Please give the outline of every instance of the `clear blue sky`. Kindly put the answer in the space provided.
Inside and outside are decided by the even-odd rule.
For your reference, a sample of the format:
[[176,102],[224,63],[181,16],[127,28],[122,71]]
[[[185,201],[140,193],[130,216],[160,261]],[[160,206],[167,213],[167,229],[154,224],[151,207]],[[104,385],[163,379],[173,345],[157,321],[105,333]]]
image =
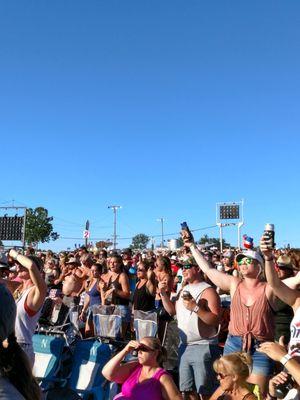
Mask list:
[[[81,237],[86,219],[90,219],[92,238],[109,237],[112,233],[112,211],[106,208],[111,204],[120,204],[118,233],[123,237],[130,237],[141,232],[151,235],[160,234],[159,216],[165,218],[165,233],[178,232],[181,220],[187,220],[193,229],[215,224],[215,202],[245,200],[245,226],[242,232],[254,236],[256,243],[266,221],[276,224],[277,244],[300,246],[299,167],[300,87],[300,1],[271,0],[233,1],[171,0],[72,0],[32,1],[11,0],[0,4],[0,111],[2,186],[0,204],[11,200],[32,207],[45,206],[54,217],[54,228],[64,237]],[[81,241],[62,239],[44,247],[63,249]],[[236,234],[234,228],[227,228],[224,233],[225,239],[236,245]],[[202,231],[213,237],[218,235],[217,228]],[[119,241],[121,247],[128,245],[130,241]]]

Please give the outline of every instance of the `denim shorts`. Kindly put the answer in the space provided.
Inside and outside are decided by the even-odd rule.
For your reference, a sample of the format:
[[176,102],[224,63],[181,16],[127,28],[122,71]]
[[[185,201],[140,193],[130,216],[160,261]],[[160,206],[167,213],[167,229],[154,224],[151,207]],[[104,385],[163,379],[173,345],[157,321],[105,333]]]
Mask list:
[[131,321],[131,310],[129,306],[125,305],[116,305],[116,307],[120,312],[122,320],[122,322],[126,323],[130,323]]
[[213,369],[213,363],[220,355],[220,350],[217,345],[207,344],[200,344],[188,345],[181,344],[179,348],[179,381],[180,391],[183,392],[195,391],[200,394],[205,395],[212,395],[219,385],[216,375]]
[[[257,375],[269,376],[272,375],[274,367],[274,362],[267,356],[263,353],[257,351],[258,346],[263,342],[256,339],[252,339],[252,342],[250,352],[249,352],[252,358],[253,362],[252,371],[251,373]],[[242,336],[234,336],[229,334],[225,343],[224,350],[223,354],[226,355],[235,352],[242,351]]]

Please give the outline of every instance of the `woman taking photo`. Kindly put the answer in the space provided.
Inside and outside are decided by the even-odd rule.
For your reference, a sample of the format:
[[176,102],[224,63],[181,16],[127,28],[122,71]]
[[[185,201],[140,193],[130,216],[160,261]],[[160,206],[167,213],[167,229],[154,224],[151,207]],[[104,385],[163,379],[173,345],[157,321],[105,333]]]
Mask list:
[[218,359],[214,362],[213,367],[217,375],[220,385],[219,387],[211,397],[210,400],[258,400],[251,390],[250,386],[247,382],[251,369],[252,364],[252,360],[249,354],[241,352],[236,352],[224,356]]
[[241,277],[237,277],[223,273],[212,267],[210,265],[190,239],[190,236],[184,231],[182,231],[182,236],[186,246],[190,248],[193,256],[204,274],[218,287],[231,295],[231,300],[229,332],[224,348],[224,354],[240,351],[244,351],[249,352],[253,360],[253,368],[248,381],[254,384],[258,384],[262,393],[266,393],[268,380],[273,371],[273,362],[265,355],[257,351],[257,346],[261,343],[267,341],[273,341],[274,337],[274,320],[273,311],[275,303],[275,296],[270,286],[263,281],[262,276],[263,260],[259,253],[252,250],[247,250],[237,255],[236,260],[238,264]]
[[[158,256],[155,262],[155,268],[154,272],[155,272],[156,279],[158,283],[163,282],[167,285],[167,290],[166,292],[168,296],[170,296],[172,291],[173,285],[173,278],[170,259],[168,257],[159,255],[161,256]],[[162,301],[161,299],[159,290],[157,290],[156,297],[156,308],[158,308],[162,307]]]
[[[104,367],[102,371],[103,376],[107,379],[122,385],[122,391],[114,399],[124,400],[128,399],[133,400],[141,400],[145,399],[158,400],[182,400],[181,395],[174,383],[171,377],[161,366],[162,362],[166,359],[166,351],[161,345],[159,339],[152,337],[144,337],[140,342],[134,341],[130,341],[125,348],[109,361]],[[125,364],[121,364],[126,355],[134,350],[138,351],[138,361],[129,362]]]

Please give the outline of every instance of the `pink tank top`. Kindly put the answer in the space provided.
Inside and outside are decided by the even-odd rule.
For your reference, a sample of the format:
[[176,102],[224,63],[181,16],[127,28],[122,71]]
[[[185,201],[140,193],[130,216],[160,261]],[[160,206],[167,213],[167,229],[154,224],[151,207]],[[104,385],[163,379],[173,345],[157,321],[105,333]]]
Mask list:
[[169,373],[162,368],[159,368],[151,378],[140,383],[138,383],[142,368],[142,365],[137,365],[137,366],[123,384],[121,393],[114,397],[114,400],[124,400],[128,399],[133,400],[142,400],[140,399],[149,400],[163,400],[160,381],[159,380],[161,376]]

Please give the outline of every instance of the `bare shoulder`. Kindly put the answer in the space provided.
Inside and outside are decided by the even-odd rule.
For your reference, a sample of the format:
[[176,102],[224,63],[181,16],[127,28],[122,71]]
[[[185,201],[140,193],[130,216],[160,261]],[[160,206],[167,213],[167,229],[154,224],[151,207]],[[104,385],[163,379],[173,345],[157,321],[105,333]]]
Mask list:
[[209,400],[215,400],[219,398],[217,397],[220,397],[224,392],[222,388],[220,387],[222,386],[219,386],[212,395]]
[[129,280],[128,275],[124,272],[123,271],[120,275],[120,280],[124,281],[128,281]]
[[160,378],[159,380],[162,386],[163,390],[163,395],[164,399],[169,399],[176,400],[180,398],[181,399],[180,393],[176,385],[175,384],[173,379],[170,374],[166,373],[164,373]]
[[174,383],[174,382],[170,374],[168,373],[163,373],[160,378],[160,380],[159,378],[160,382],[164,383],[168,383],[169,382]]
[[209,287],[205,289],[202,294],[201,298],[204,299],[208,300],[214,298],[219,298],[219,296],[215,288],[211,287]]

